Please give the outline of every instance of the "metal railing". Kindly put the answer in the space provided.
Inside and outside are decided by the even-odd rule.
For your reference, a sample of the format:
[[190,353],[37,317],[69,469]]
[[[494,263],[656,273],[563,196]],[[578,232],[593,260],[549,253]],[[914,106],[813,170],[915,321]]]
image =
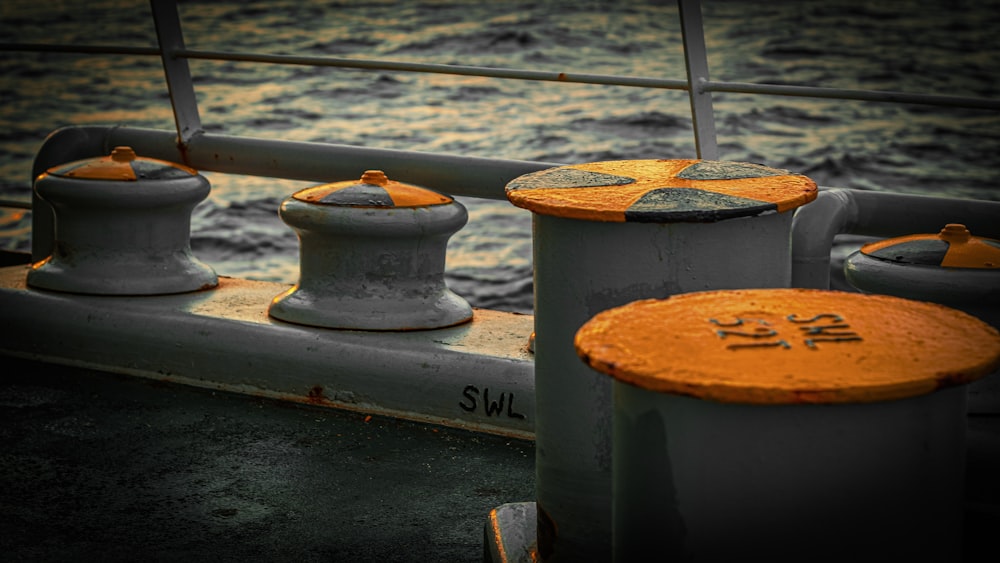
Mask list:
[[[367,59],[251,53],[187,49],[176,0],[150,0],[158,47],[49,44],[0,43],[0,51],[54,52],[79,54],[159,56],[162,61],[177,131],[120,127],[70,127],[50,135],[35,158],[32,179],[51,166],[70,160],[102,155],[118,144],[127,144],[146,156],[181,162],[203,171],[321,182],[340,177],[353,177],[359,167],[379,168],[398,180],[424,185],[455,195],[505,200],[505,185],[519,175],[562,164],[545,162],[476,157],[325,143],[289,141],[208,133],[203,128],[188,61],[192,59],[332,67],[600,85],[611,85],[685,91],[689,95],[697,157],[717,160],[718,152],[712,94],[721,92],[885,102],[1000,111],[1000,99],[887,91],[716,81],[710,80],[700,0],[677,0],[687,74],[685,79],[565,72]],[[33,194],[31,202],[0,200],[0,206],[32,208],[32,258],[41,260],[51,248],[51,210]],[[807,249],[810,263],[830,245],[824,240],[820,247]],[[810,231],[812,219],[802,218],[800,232]],[[857,225],[852,232],[866,233],[869,226]],[[976,214],[993,213],[992,207]]]
[[[680,79],[580,73],[367,59],[251,53],[187,49],[176,0],[150,0],[159,46],[155,47],[131,47],[86,45],[0,43],[0,51],[22,51],[91,54],[159,56],[162,61],[181,148],[197,136],[204,133],[188,61],[194,59],[395,71],[600,85],[612,85],[687,91],[690,100],[694,139],[698,158],[717,159],[718,154],[712,93],[721,92],[886,102],[902,104],[916,104],[975,109],[1000,110],[1000,99],[888,91],[719,81],[710,80],[701,9],[701,0],[678,0],[678,5],[687,74],[686,79]],[[502,185],[494,198],[503,199]]]

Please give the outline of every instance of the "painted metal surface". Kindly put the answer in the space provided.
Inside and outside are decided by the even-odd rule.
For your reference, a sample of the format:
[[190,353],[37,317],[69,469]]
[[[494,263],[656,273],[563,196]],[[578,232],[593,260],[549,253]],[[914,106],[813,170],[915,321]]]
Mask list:
[[586,163],[540,171],[517,178],[506,187],[508,198],[513,204],[539,214],[591,221],[626,222],[712,222],[733,218],[788,211],[816,199],[817,185],[805,176],[756,164],[739,162],[679,159],[675,160],[629,160]]
[[[598,312],[639,299],[717,288],[760,287],[787,287],[791,279],[789,237],[792,213],[784,212],[807,201],[810,181],[796,175],[790,190],[786,173],[750,164],[647,160],[598,163],[545,171],[514,180],[507,190],[511,200],[532,210],[535,289],[536,432],[537,546],[542,561],[608,561],[611,555],[611,383],[579,362],[572,341],[578,328]],[[738,195],[741,200],[728,207],[706,198],[694,201],[685,198],[682,209],[667,197],[642,210],[643,220],[631,220],[625,212],[645,195],[672,182],[699,189],[725,191],[727,182],[734,185],[726,195]],[[623,178],[595,188],[609,175]],[[745,198],[768,209],[744,207]],[[565,187],[582,181],[590,188]]]
[[687,79],[687,89],[689,97],[697,158],[712,160],[717,159],[719,155],[715,126],[712,92],[705,89],[705,84],[709,82],[709,72],[701,10],[700,0],[677,0],[684,49],[683,49]]
[[484,563],[532,563],[537,561],[537,552],[535,544],[534,524],[537,518],[535,502],[518,502],[504,504],[490,511],[484,531],[486,540],[484,546],[485,550]]
[[1000,238],[1000,202],[833,188],[821,190],[814,202],[796,211],[792,227],[793,271],[792,287],[830,289],[830,258],[835,236],[842,234],[863,235],[877,237],[896,237],[919,233],[936,232],[949,223],[960,223],[981,237]]
[[961,552],[965,442],[965,385],[1000,365],[1000,333],[974,317],[943,306],[891,297],[816,290],[773,289],[702,292],[636,302],[598,314],[579,330],[576,343],[581,359],[614,382],[614,561],[635,561],[652,552],[672,560],[735,561],[748,552],[767,561],[798,561],[806,552],[810,561],[845,561],[864,553],[866,559],[955,560]]
[[[194,137],[182,147],[178,146],[176,131],[110,126],[74,126],[55,130],[40,147],[33,165],[33,175],[37,176],[52,167],[72,160],[106,155],[114,146],[128,145],[144,156],[179,162],[202,171],[271,177],[314,182],[328,182],[332,178],[352,178],[366,169],[381,169],[390,177],[416,185],[431,186],[447,194],[505,200],[504,185],[518,176],[558,165],[553,163],[474,157],[322,143],[289,141],[202,133]],[[50,206],[34,194],[32,202],[32,257],[38,261],[51,253],[54,227]]]
[[[506,200],[505,185],[522,175],[561,166],[553,163],[470,157],[319,143],[300,142],[202,133],[194,138],[180,151],[175,131],[113,126],[73,126],[56,129],[41,145],[33,165],[33,178],[55,165],[77,159],[106,155],[114,146],[128,145],[144,156],[183,163],[199,170],[320,182],[339,177],[352,177],[367,168],[382,168],[390,177],[419,185],[431,185],[448,194]],[[936,197],[824,187],[813,202],[796,210],[792,228],[793,287],[829,288],[830,253],[836,234],[853,234],[877,236],[896,236],[935,231],[948,222],[961,222],[979,236],[1000,238],[1000,202]],[[37,261],[51,254],[53,227],[51,207],[32,193],[32,258]]]
[[197,100],[187,58],[179,55],[185,51],[182,27],[176,0],[151,0],[150,5],[159,45],[159,52],[176,125],[178,148],[182,147],[195,136],[203,132]]
[[755,405],[724,403],[651,392],[622,383],[615,383],[614,518],[614,561],[646,561],[651,552],[663,560],[809,562],[878,561],[962,561],[965,436],[965,393],[961,386],[898,401],[856,404]]
[[667,393],[720,402],[754,404],[859,403],[895,400],[931,393],[942,388],[970,383],[992,372],[1000,363],[1000,332],[965,312],[935,304],[889,296],[801,289],[762,289],[698,292],[672,296],[665,300],[644,300],[598,314],[581,328],[574,339],[577,352],[589,366],[622,382],[657,393]]
[[964,225],[952,223],[945,226],[939,233],[914,235],[885,240],[865,245],[859,250],[863,254],[897,263],[941,266],[943,268],[981,269],[1000,269],[1000,240],[982,238],[974,236]]
[[286,284],[222,277],[215,289],[179,294],[136,297],[83,295],[34,289],[25,285],[26,266],[0,267],[0,296],[5,321],[0,329],[0,354],[208,388],[431,423],[520,438],[532,439],[534,423],[533,361],[524,344],[532,329],[532,316],[478,309],[473,321],[446,329],[400,332],[375,332],[324,329],[276,321],[266,314],[272,297],[289,288]]
[[35,194],[50,205],[55,215],[55,239],[51,254],[35,262],[27,275],[27,283],[34,287],[60,291],[106,295],[145,295],[193,291],[214,286],[219,282],[213,269],[196,258],[190,248],[191,211],[209,194],[209,182],[192,169],[159,160],[138,157],[130,147],[116,147],[108,157],[81,160],[52,168],[35,182]]
[[846,281],[863,292],[888,294],[940,303],[966,309],[982,309],[1000,306],[1000,240],[975,237],[962,225],[947,225],[937,234],[910,235],[869,243],[845,259],[844,270]]
[[[973,235],[963,224],[947,224],[939,233],[910,235],[886,239],[868,244],[846,258],[843,270],[847,281],[861,292],[890,295],[948,305],[973,315],[996,328],[1000,328],[1000,241]],[[1000,414],[1000,377],[994,375],[968,385],[968,409],[971,414]]]
[[280,218],[296,232],[300,245],[300,271],[298,283],[275,298],[269,308],[270,316],[284,321],[329,328],[367,330],[411,330],[439,328],[469,321],[474,314],[470,305],[446,286],[444,271],[448,238],[467,223],[468,214],[464,206],[451,198],[421,187],[390,181],[382,171],[369,170],[357,181],[337,182],[300,191],[285,200],[279,210]]

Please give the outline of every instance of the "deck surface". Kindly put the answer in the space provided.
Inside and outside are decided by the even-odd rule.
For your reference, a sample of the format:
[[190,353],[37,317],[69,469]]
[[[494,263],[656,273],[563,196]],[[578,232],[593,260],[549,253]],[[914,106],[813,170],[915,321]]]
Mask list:
[[489,511],[501,504],[534,499],[534,443],[495,436],[303,405],[279,402],[141,379],[3,358],[0,394],[0,559],[7,561],[271,561],[472,562],[483,558],[483,527]]
[[[489,510],[502,504],[534,500],[534,448],[531,442],[327,409],[254,398],[131,377],[4,358],[0,389],[0,549],[7,561],[249,561],[470,562],[483,560],[483,525]],[[969,416],[965,561],[996,561],[995,533],[1000,527],[1000,416]]]

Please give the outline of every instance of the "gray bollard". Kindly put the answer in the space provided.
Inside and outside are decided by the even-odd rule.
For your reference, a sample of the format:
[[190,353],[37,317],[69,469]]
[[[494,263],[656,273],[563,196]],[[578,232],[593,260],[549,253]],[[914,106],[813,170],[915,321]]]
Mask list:
[[[846,259],[844,265],[845,278],[852,286],[865,293],[877,293],[933,302],[956,308],[977,317],[996,328],[1000,328],[1000,240],[973,236],[963,224],[946,224],[939,233],[918,234],[887,239],[867,244]],[[968,386],[969,401],[968,410],[970,414],[1000,414],[1000,377],[988,377]]]
[[[574,351],[572,338],[580,326],[598,312],[639,299],[715,288],[786,287],[790,284],[790,211],[816,198],[816,183],[801,175],[747,163],[689,160],[635,160],[600,162],[559,167],[521,176],[506,186],[509,201],[533,212],[535,303],[537,554],[544,561],[609,561],[611,554],[611,383],[579,363]],[[502,541],[502,526],[492,535]]]
[[76,161],[51,168],[36,180],[34,188],[37,196],[51,205],[54,214],[55,234],[52,254],[34,264],[26,277],[26,284],[35,288],[86,294],[111,295],[148,295],[180,293],[215,287],[219,281],[214,270],[193,256],[190,247],[191,211],[211,192],[208,180],[189,167],[139,156],[130,147],[116,147],[109,156]]
[[581,358],[614,386],[614,561],[736,561],[750,558],[765,561],[960,561],[963,541],[966,385],[1000,365],[1000,332],[970,315],[939,305],[887,296],[804,289],[765,289],[701,292],[633,303],[598,314],[581,328],[574,343]]
[[296,285],[274,298],[269,308],[269,316],[293,323],[330,328],[368,330],[411,330],[439,328],[471,321],[473,314],[471,306],[447,287],[444,277],[447,244],[449,237],[465,225],[468,217],[465,207],[450,197],[427,189],[389,180],[382,171],[368,170],[359,180],[332,183],[299,191],[284,201],[280,209],[281,218],[297,232],[300,243],[300,277]]

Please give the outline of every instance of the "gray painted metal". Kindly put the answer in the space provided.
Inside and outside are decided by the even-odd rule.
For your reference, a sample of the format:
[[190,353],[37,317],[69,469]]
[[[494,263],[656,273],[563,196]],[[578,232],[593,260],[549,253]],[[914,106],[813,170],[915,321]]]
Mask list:
[[1000,270],[990,269],[948,268],[937,266],[903,264],[881,259],[856,251],[845,260],[844,271],[846,280],[854,287],[868,293],[888,294],[915,300],[934,302],[957,308],[1000,307]]
[[152,14],[157,34],[166,81],[177,128],[178,142],[182,144],[189,142],[192,137],[202,132],[199,110],[187,59],[179,56],[177,53],[184,50],[183,34],[175,0],[150,0]]
[[978,236],[989,238],[1000,238],[1000,202],[936,197],[834,188],[823,188],[813,202],[796,210],[792,227],[792,252],[793,270],[792,287],[830,289],[830,257],[835,235],[850,234],[880,237],[890,237],[922,233],[936,233],[947,223],[962,223]]
[[[845,260],[844,269],[846,281],[855,288],[865,293],[877,293],[936,303],[957,309],[974,316],[1000,330],[1000,271],[988,269],[948,268],[887,262],[856,251]],[[968,385],[968,414],[1000,414],[1000,369],[991,374]]]
[[152,166],[177,171],[171,177],[130,181],[63,177],[55,170],[40,177],[35,186],[35,193],[51,205],[58,222],[52,254],[34,265],[27,275],[27,283],[36,288],[100,295],[144,295],[185,292],[214,287],[218,282],[214,270],[193,256],[190,245],[191,212],[210,192],[209,181],[205,177],[132,156],[131,166]]
[[[358,178],[367,169],[380,169],[396,180],[423,186],[432,186],[435,190],[454,195],[506,200],[504,185],[520,175],[559,165],[554,163],[483,158],[319,143],[285,141],[204,133],[195,137],[181,151],[174,132],[144,128],[87,126],[60,128],[48,136],[40,148],[33,163],[33,179],[50,167],[74,160],[105,155],[116,145],[131,146],[139,155],[185,164],[198,170],[310,181],[321,183]],[[53,227],[51,207],[34,193],[32,203],[32,259],[38,261],[52,253]]]
[[695,142],[698,158],[709,160],[718,160],[718,153],[711,91],[704,90],[704,84],[710,79],[701,13],[700,0],[678,0],[686,68]]
[[537,563],[534,527],[537,517],[537,505],[533,502],[517,502],[502,505],[490,511],[484,528],[485,544],[484,563]]
[[269,309],[269,315],[282,320],[321,327],[372,330],[406,330],[438,328],[465,322],[472,318],[473,311],[467,302],[448,288],[444,278],[446,251],[449,238],[467,223],[468,213],[462,204],[453,200],[447,204],[413,207],[377,206],[334,205],[299,200],[297,194],[285,199],[279,210],[280,218],[296,232],[300,246],[300,273],[298,283],[273,301]]
[[949,561],[961,552],[965,445],[965,388],[959,386],[908,399],[860,404],[814,405],[753,405],[722,403],[654,392],[614,381],[614,561],[646,560],[644,555],[654,553],[662,560],[737,561],[749,554],[766,561],[843,561],[861,558],[868,560]]
[[[689,91],[688,80],[605,74],[545,71],[512,68],[408,62],[376,59],[362,59],[236,52],[180,48],[171,51],[176,58],[330,67],[429,73],[494,78],[611,85]],[[899,103],[993,110],[1000,110],[1000,100],[992,98],[875,90],[750,83],[706,79],[697,85],[701,93],[725,92]],[[111,55],[120,54],[161,56],[161,51],[156,48],[134,46],[19,43],[0,43],[0,51],[49,52],[78,54]]]
[[473,321],[448,329],[400,332],[375,332],[322,329],[281,322],[268,317],[267,307],[273,297],[288,289],[289,285],[221,277],[216,289],[182,294],[135,297],[81,295],[32,289],[25,285],[27,266],[0,267],[0,300],[4,305],[0,354],[253,395],[388,416],[528,439],[532,438],[534,421],[533,360],[525,345],[532,328],[532,316],[477,309]]
[[774,213],[707,223],[611,223],[583,221],[534,214],[536,413],[536,475],[539,551],[545,561],[609,561],[611,556],[612,413],[610,379],[591,370],[577,358],[572,339],[581,325],[601,311],[644,298],[662,298],[679,293],[713,289],[787,287],[791,278],[789,255],[791,213]]

